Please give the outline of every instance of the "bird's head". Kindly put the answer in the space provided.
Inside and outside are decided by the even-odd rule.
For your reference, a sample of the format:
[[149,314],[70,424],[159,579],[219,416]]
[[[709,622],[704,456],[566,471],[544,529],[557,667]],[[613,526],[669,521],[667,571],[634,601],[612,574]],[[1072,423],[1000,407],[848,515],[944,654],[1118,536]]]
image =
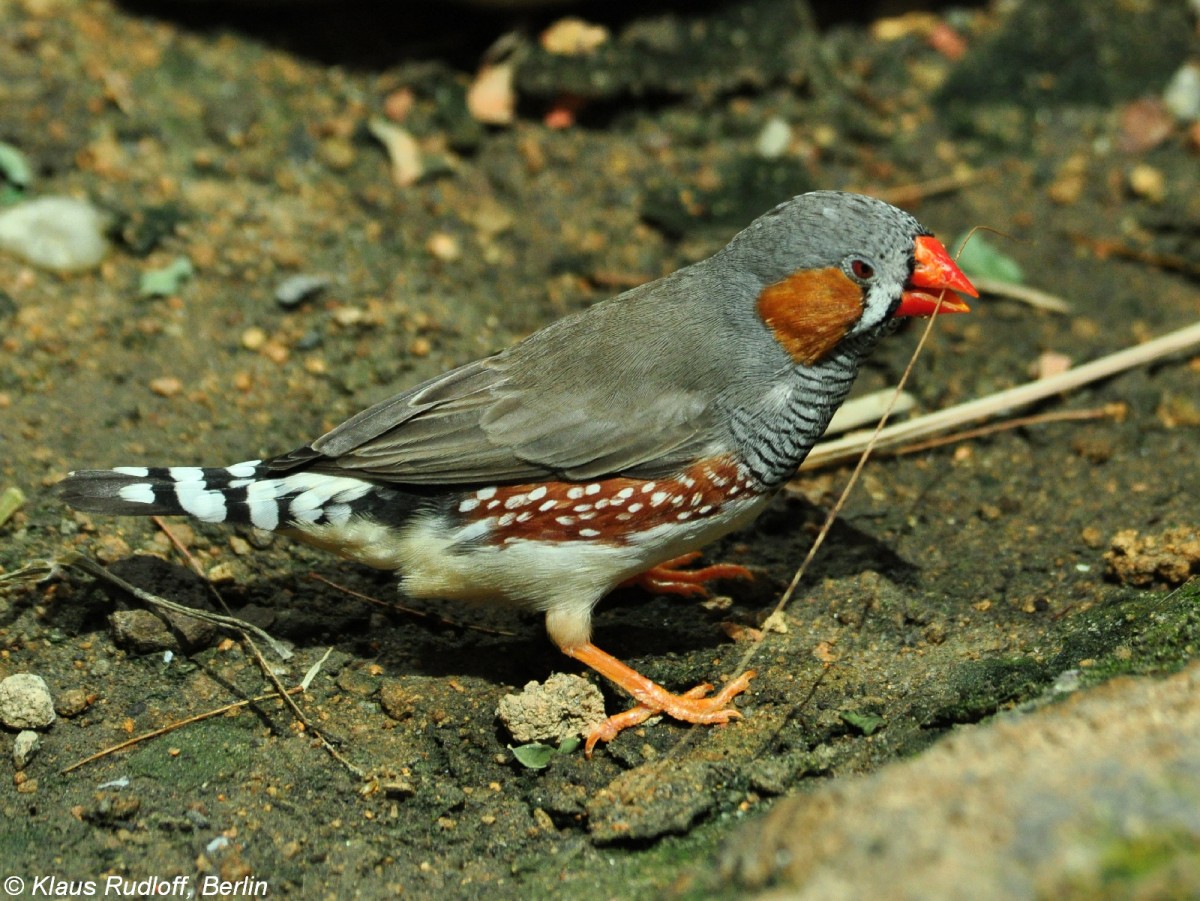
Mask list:
[[756,312],[794,361],[802,365],[815,365],[848,338],[874,339],[899,318],[969,311],[957,291],[977,298],[978,292],[931,233],[906,212],[872,197],[836,192],[814,192],[793,198],[756,220],[725,249],[732,262],[752,277],[757,288]]

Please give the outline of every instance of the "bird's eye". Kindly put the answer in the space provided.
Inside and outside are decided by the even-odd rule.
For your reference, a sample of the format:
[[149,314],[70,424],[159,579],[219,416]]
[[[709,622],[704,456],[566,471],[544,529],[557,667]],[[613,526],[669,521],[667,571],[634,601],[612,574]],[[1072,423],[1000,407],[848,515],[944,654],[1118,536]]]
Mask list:
[[864,260],[859,258],[851,259],[850,266],[851,271],[856,278],[866,281],[872,279],[875,274],[875,270],[873,266]]

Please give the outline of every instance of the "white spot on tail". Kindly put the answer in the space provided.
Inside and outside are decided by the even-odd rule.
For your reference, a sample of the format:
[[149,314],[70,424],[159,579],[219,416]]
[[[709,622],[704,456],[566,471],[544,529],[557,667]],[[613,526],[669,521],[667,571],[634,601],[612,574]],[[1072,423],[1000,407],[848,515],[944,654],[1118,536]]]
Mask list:
[[241,479],[253,477],[261,460],[253,460],[239,463],[226,467],[226,471],[235,478]]
[[144,478],[149,475],[149,469],[145,467],[116,467],[111,471],[121,474],[134,477]]
[[119,495],[121,499],[131,503],[152,504],[155,500],[153,488],[149,483],[135,483],[123,486],[119,491]]

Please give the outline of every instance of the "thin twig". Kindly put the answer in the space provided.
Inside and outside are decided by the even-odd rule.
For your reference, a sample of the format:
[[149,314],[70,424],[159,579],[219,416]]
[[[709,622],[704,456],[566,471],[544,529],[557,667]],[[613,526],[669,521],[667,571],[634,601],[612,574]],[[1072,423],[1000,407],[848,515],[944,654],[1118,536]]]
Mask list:
[[516,633],[506,630],[471,624],[458,622],[441,615],[409,607],[398,603],[384,601],[335,582],[314,572],[310,572],[309,577],[353,597],[383,608],[398,611],[416,617],[431,620],[447,626],[472,630],[499,636],[515,636]]
[[1024,285],[990,278],[971,276],[971,281],[980,292],[1019,301],[1038,309],[1059,313],[1071,313],[1071,307],[1067,301],[1056,295]]
[[[1141,344],[1133,346],[1058,374],[888,427],[878,432],[877,450],[892,449],[970,423],[987,419],[1007,411],[1028,405],[1200,345],[1200,322]],[[817,444],[800,469],[805,471],[855,458],[874,439],[875,435],[857,434]]]
[[[242,700],[177,721],[139,735],[95,753],[61,770],[60,774],[65,775],[90,763],[130,747],[189,725],[245,707],[255,703],[279,697],[278,692],[270,692],[251,698]],[[285,695],[304,692],[304,686],[296,686],[285,691]]]
[[240,634],[251,633],[263,640],[285,661],[295,655],[291,650],[257,626],[232,616],[226,616],[210,611],[185,606],[146,591],[117,576],[83,555],[73,554],[54,562],[59,565],[70,566],[111,584],[132,595],[142,602],[157,608],[202,620],[223,629],[231,630]]
[[922,182],[888,188],[871,189],[863,192],[872,194],[889,203],[899,206],[910,205],[929,197],[952,192],[976,183],[990,179],[994,174],[989,170],[983,169],[947,175]]
[[1084,421],[1105,418],[1122,418],[1126,412],[1124,404],[1107,404],[1101,407],[1079,410],[1067,410],[1050,412],[1005,420],[968,430],[931,438],[925,441],[903,446],[889,452],[897,456],[921,452],[949,444],[958,443],[997,433],[1031,426],[1070,421]]
[[[271,666],[267,662],[248,632],[244,630],[238,635],[250,652],[263,674],[275,689],[278,695],[290,709],[296,720],[319,740],[325,750],[336,760],[359,779],[365,778],[365,774],[341,754],[333,742],[316,726],[309,719],[290,696]],[[221,607],[231,616],[231,612],[222,595],[207,577],[198,562],[160,517],[152,516],[153,520],[190,565],[193,570],[204,582]]]

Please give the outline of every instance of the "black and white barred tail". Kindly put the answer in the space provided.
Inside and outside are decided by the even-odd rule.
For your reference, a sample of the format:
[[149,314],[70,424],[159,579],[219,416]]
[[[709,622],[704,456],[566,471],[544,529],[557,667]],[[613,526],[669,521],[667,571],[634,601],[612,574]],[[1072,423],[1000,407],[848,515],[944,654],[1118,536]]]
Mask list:
[[208,523],[244,524],[267,530],[299,528],[316,525],[343,525],[356,513],[394,499],[394,490],[358,479],[308,470],[281,472],[256,459],[226,467],[123,467],[73,472],[58,486],[63,500],[78,511],[114,515],[186,515]]

